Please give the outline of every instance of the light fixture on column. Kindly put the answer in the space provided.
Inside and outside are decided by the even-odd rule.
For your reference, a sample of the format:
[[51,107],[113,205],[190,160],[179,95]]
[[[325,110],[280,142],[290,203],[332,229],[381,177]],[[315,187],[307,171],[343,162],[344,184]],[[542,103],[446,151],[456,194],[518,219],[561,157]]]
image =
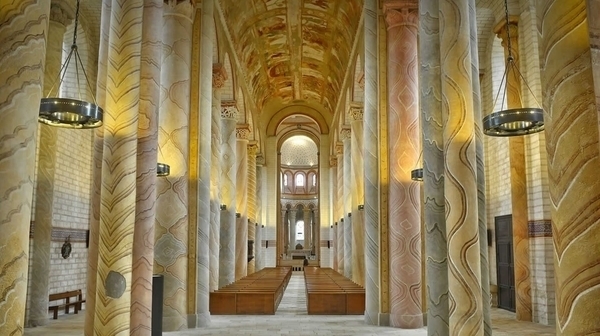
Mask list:
[[[543,109],[534,107],[523,107],[512,109],[504,109],[490,114],[483,118],[483,122],[484,134],[491,136],[517,136],[530,134],[539,132],[544,130],[544,122]],[[508,89],[508,75],[510,71],[514,71],[523,82],[530,92],[533,98],[539,106],[541,106],[535,97],[535,95],[523,76],[518,69],[512,54],[512,50],[509,23],[508,5],[507,0],[504,1],[505,11],[506,27],[508,54],[506,62],[506,68],[494,102],[495,107],[504,84],[504,89],[502,106],[505,100]]]
[[170,167],[168,164],[162,163],[157,163],[157,176],[160,177],[165,177],[170,175]]
[[423,181],[423,169],[421,168],[416,168],[418,169],[413,169],[411,172],[411,179],[414,181]]
[[[80,78],[79,73],[80,67],[86,82],[89,92],[93,92],[87,75],[79,54],[76,42],[77,40],[78,18],[80,5],[80,1],[77,0],[76,12],[75,16],[73,42],[69,53],[64,64],[62,65],[57,78],[54,82],[46,97],[41,99],[39,113],[38,121],[51,126],[71,128],[95,128],[102,125],[103,111],[98,105],[93,94],[92,95],[93,103],[82,100],[82,90],[80,86]],[[58,92],[67,72],[71,59],[74,59],[77,84],[78,99],[64,98],[58,98]],[[56,86],[56,97],[51,97]]]

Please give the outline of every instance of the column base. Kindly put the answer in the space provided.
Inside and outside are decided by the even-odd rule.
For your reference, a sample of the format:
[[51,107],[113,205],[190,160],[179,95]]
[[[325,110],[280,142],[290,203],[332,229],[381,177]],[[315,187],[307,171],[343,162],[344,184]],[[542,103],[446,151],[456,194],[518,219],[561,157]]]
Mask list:
[[211,322],[210,312],[208,311],[204,312],[201,312],[196,315],[196,328],[202,328],[210,326]]
[[365,323],[369,325],[382,326],[389,326],[389,319],[390,315],[387,313],[379,313],[379,311],[370,311],[372,312],[365,311],[364,315],[365,317]]
[[26,326],[27,328],[44,326],[48,324],[49,322],[49,318],[47,317],[42,317],[44,318],[34,319],[29,319]]
[[187,328],[187,322],[185,316],[180,316],[164,317],[163,315],[163,332],[176,331],[186,330]]
[[423,318],[424,314],[420,313],[415,315],[404,315],[400,314],[390,315],[390,326],[397,328],[404,329],[418,329],[424,327]]

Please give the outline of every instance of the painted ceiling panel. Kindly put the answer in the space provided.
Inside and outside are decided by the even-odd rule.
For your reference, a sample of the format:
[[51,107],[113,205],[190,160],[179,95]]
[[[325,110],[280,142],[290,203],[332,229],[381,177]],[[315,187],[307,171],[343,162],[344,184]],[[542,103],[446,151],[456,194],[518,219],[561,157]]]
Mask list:
[[333,113],[332,109],[340,95],[340,90],[349,59],[353,41],[358,27],[363,1],[341,0],[220,0],[225,22],[234,43],[235,51],[243,65],[251,86],[250,90],[257,104],[258,111],[272,99],[280,99],[284,104],[301,99],[308,100],[321,105]]

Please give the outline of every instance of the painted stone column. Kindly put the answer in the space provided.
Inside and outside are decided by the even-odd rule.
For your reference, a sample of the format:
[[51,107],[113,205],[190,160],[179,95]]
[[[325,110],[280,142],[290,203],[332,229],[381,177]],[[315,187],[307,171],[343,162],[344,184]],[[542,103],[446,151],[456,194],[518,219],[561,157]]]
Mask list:
[[281,240],[282,240],[283,248],[283,255],[287,255],[289,248],[289,227],[288,210],[282,209],[281,212],[282,234],[283,236]]
[[311,237],[311,210],[306,207],[303,211],[304,231],[304,244],[303,242],[304,249],[310,249],[312,248]]
[[[515,286],[516,319],[522,321],[532,321],[531,276],[528,231],[528,201],[525,150],[524,136],[509,137],[511,200],[512,210],[513,250]],[[506,80],[507,90],[507,109],[522,108],[521,85],[521,79],[514,69],[508,72]],[[511,53],[519,69],[518,26],[517,17],[511,17],[509,21]],[[505,57],[508,57],[508,39],[506,23],[504,19],[495,27],[494,31],[502,40]]]
[[[36,272],[30,272],[29,285],[30,290],[29,299],[29,314],[27,318],[27,326],[32,327],[47,325],[48,321],[49,287],[51,240],[51,235],[53,224],[53,218],[56,156],[57,150],[58,128],[40,123],[39,132],[39,141],[37,174],[35,198],[35,212],[31,258],[32,268]],[[57,80],[61,67],[63,41],[67,25],[72,21],[71,9],[60,7],[65,4],[51,3],[50,18],[48,30],[44,74],[43,97],[48,96],[53,85]],[[53,87],[53,96],[57,96],[60,91],[59,87]]]
[[258,247],[256,239],[256,233],[257,213],[256,209],[257,191],[257,179],[256,158],[258,147],[256,143],[252,141],[247,148],[247,171],[248,169],[247,177],[248,181],[247,188],[247,202],[248,224],[248,241],[253,241],[253,251],[252,255],[254,258],[247,263],[247,274],[251,274],[255,272],[255,258],[257,253]]
[[163,0],[144,0],[143,22],[152,22],[152,24],[143,24],[142,31],[141,63],[140,70],[140,103],[139,107],[140,119],[145,121],[138,124],[136,195],[136,208],[132,258],[133,262],[131,293],[132,300],[131,309],[130,335],[147,335],[151,332],[152,300],[152,289],[154,258],[154,236],[156,212],[156,198],[158,139],[158,132],[160,96],[160,87],[162,51],[161,38],[163,14]]
[[[86,295],[84,336],[90,336],[94,335],[96,293],[97,287],[97,274],[99,242],[101,190],[102,178],[102,165],[104,134],[104,126],[95,129],[93,147],[92,184],[90,199],[90,235],[88,251]],[[99,105],[104,107],[106,96],[107,68],[109,43],[110,23],[112,5],[112,1],[102,1],[102,11],[101,16],[99,49],[98,54],[98,66],[96,90],[96,99]]]
[[600,180],[597,175],[600,159],[597,107],[595,103],[593,78],[585,0],[569,1],[538,1],[536,7],[537,13],[545,13],[539,22],[541,73],[549,172],[556,292],[556,335],[578,335],[593,334],[600,330],[600,320],[596,317],[600,308],[600,265],[597,258],[600,253]]
[[331,155],[330,160],[330,193],[331,225],[331,241],[329,244],[330,248],[334,251],[331,251],[331,265],[334,270],[339,272],[338,270],[337,249],[338,251],[337,242],[337,177],[337,157]]
[[219,275],[219,289],[235,281],[236,223],[236,174],[237,170],[236,159],[236,126],[238,111],[235,101],[228,101],[221,104],[221,119],[222,142],[221,153],[222,157],[221,168],[221,202],[227,208],[221,212],[220,225]]
[[192,5],[188,2],[183,2],[176,5],[165,6],[163,20],[163,58],[161,70],[161,102],[159,122],[159,161],[170,165],[171,171],[169,176],[158,180],[158,190],[155,241],[155,273],[164,275],[163,331],[173,331],[186,329],[188,324],[187,320],[188,310],[187,302],[188,252],[188,197],[189,152],[190,78],[192,23]]
[[[197,152],[197,172],[198,178],[196,195],[197,199],[197,232],[189,232],[190,246],[195,240],[196,248],[190,251],[190,255],[195,255],[196,283],[189,283],[190,287],[195,287],[195,306],[188,304],[189,315],[188,320],[188,327],[207,327],[210,323],[209,301],[210,283],[210,247],[211,215],[211,173],[213,156],[211,143],[213,114],[212,110],[213,56],[214,33],[213,12],[214,0],[206,0],[201,2],[201,7],[197,5],[195,10],[194,31],[194,41],[200,39],[201,49],[196,42],[193,46],[194,59],[192,63],[194,69],[199,61],[198,70],[192,72],[192,83],[198,82],[199,92],[194,89],[191,93],[191,103],[194,107],[199,100],[198,108],[194,109],[198,116],[195,126],[198,130],[198,136],[194,144],[198,147],[196,151],[190,152],[190,156]],[[194,279],[193,274],[187,280]],[[188,298],[192,300],[190,291]]]
[[470,65],[471,58],[470,45],[469,0],[451,0],[440,3],[440,17],[445,18],[440,23],[440,35],[442,90],[442,108],[444,124],[443,139],[445,156],[444,185],[445,204],[449,205],[445,208],[448,246],[448,268],[450,313],[449,318],[449,335],[482,335],[484,331],[481,280],[477,188],[475,138],[471,67],[462,68],[455,66],[466,58]]
[[420,16],[419,21],[419,58],[421,62],[419,75],[421,119],[423,154],[423,182],[424,206],[423,212],[425,229],[425,234],[427,310],[427,331],[429,336],[440,335],[449,335],[448,271],[447,260],[447,249],[444,198],[444,180],[443,123],[441,101],[440,55],[439,24],[439,3],[434,1],[420,0],[419,5]]
[[247,152],[249,141],[250,131],[247,126],[243,126],[236,129],[236,165],[237,169],[236,176],[236,212],[240,214],[240,218],[236,218],[236,236],[235,279],[238,280],[247,275],[247,259],[248,255],[247,251],[248,231],[248,211],[247,207],[248,193],[248,156]]
[[419,116],[417,39],[418,27],[417,1],[391,1],[384,4],[388,36],[388,107],[390,180],[389,193],[390,271],[390,325],[398,328],[413,329],[423,327],[423,321],[421,305],[421,285],[420,183],[411,179],[411,170],[418,165],[420,149]]
[[[119,332],[128,333],[131,323],[131,287],[133,264],[132,252],[136,215],[137,152],[138,120],[140,109],[141,43],[143,8],[143,0],[127,2],[120,7],[112,6],[107,66],[106,99],[104,109],[104,146],[102,164],[102,173],[99,242],[98,249],[97,284],[95,306],[94,334],[99,335],[115,335]],[[123,67],[134,70],[127,72],[120,71]]]
[[352,206],[352,189],[351,168],[352,164],[351,157],[351,129],[341,129],[340,138],[343,143],[343,159],[344,161],[343,168],[342,207],[342,215],[344,219],[344,276],[352,280],[353,271],[352,266],[353,262],[352,258],[353,252],[352,239],[352,220],[351,216]]
[[258,271],[264,268],[264,258],[263,241],[265,238],[264,231],[265,233],[263,218],[264,206],[263,201],[265,194],[265,189],[263,183],[265,181],[264,174],[266,171],[264,168],[264,156],[259,153],[256,157],[256,183],[257,187],[256,194],[256,209],[258,226],[257,227],[257,232],[255,240],[255,249],[256,253],[255,260],[255,271]]
[[337,209],[338,211],[337,216],[338,220],[337,231],[337,248],[338,272],[343,275],[345,274],[344,251],[345,247],[344,238],[344,196],[343,192],[344,188],[344,165],[343,144],[336,145],[337,163]]
[[591,51],[592,67],[594,78],[594,82],[596,101],[596,105],[598,112],[599,117],[600,115],[600,17],[596,14],[600,9],[600,0],[586,0],[589,35],[589,39]]
[[352,280],[359,285],[364,286],[365,279],[364,266],[365,268],[364,247],[364,237],[365,233],[364,226],[364,211],[359,210],[359,205],[364,205],[364,190],[363,151],[363,103],[359,102],[351,103],[348,113],[351,121],[351,131],[353,136],[351,138],[351,167],[352,195],[351,199],[352,225],[352,257],[353,267],[352,265],[353,275]]
[[295,247],[297,243],[296,238],[297,209],[296,208],[292,208],[294,209],[289,210],[288,216],[289,220],[289,247],[288,251],[291,251],[295,250]]
[[372,325],[386,324],[382,316],[382,303],[380,299],[381,286],[380,267],[380,213],[379,200],[380,188],[379,163],[380,157],[379,153],[378,90],[378,52],[378,20],[379,0],[365,0],[363,9],[364,23],[364,60],[365,74],[364,121],[363,126],[364,137],[363,162],[364,166],[365,198],[364,206],[365,240],[365,323]]
[[0,279],[0,335],[19,335],[23,334],[27,287],[29,242],[29,234],[34,177],[39,104],[42,97],[46,48],[46,36],[48,32],[48,14],[50,10],[50,0],[30,1],[11,1],[13,10],[2,8],[0,18],[3,28],[0,32],[0,77],[6,79],[0,86],[0,138],[2,142],[0,149],[0,193],[3,197],[0,206],[0,268],[2,272]]
[[210,240],[210,261],[209,259],[210,270],[209,291],[216,291],[219,287],[219,257],[221,209],[221,168],[222,158],[221,149],[222,145],[221,126],[221,90],[225,83],[228,77],[224,67],[220,64],[213,64],[212,84],[211,117],[211,193],[211,207]]

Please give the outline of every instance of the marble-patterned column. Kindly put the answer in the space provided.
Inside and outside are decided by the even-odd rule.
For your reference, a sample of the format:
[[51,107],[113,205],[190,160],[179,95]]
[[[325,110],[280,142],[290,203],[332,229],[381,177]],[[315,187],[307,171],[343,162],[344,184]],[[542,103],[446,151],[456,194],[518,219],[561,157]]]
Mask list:
[[[35,198],[35,210],[31,259],[32,269],[36,271],[30,273],[29,282],[29,313],[27,317],[27,326],[32,327],[46,325],[48,321],[48,303],[50,266],[51,234],[53,223],[55,176],[56,157],[57,151],[58,128],[40,123],[38,138],[39,137],[38,161]],[[48,96],[53,85],[57,80],[61,67],[63,41],[67,25],[72,21],[72,10],[66,3],[51,3],[50,18],[47,34],[43,92],[44,97]],[[54,87],[53,92],[55,96],[60,92],[60,88]]]
[[[132,252],[136,215],[137,152],[138,122],[140,108],[141,44],[143,9],[143,0],[137,0],[118,5],[113,1],[111,15],[107,68],[106,99],[104,109],[104,147],[103,151],[100,218],[97,275],[97,285],[95,303],[94,335],[115,335],[123,331],[128,332],[131,324],[131,286],[133,265]],[[133,69],[129,72],[122,72],[122,68]]]
[[331,250],[332,268],[338,272],[337,248],[337,205],[337,157],[331,155],[330,160],[330,194],[331,224],[331,230],[332,234],[330,238],[331,240],[329,244]]
[[256,207],[257,221],[259,224],[257,228],[257,235],[255,239],[255,271],[258,271],[264,268],[264,258],[263,241],[265,238],[265,233],[263,218],[263,213],[265,208],[263,201],[265,194],[264,182],[265,182],[264,174],[266,171],[264,168],[264,157],[260,152],[256,157],[256,183],[257,187],[256,192]]
[[600,119],[600,16],[596,13],[600,12],[600,0],[586,0],[588,25],[589,31],[589,39],[591,51],[592,67],[594,79],[594,84],[596,100],[596,105],[599,117]]
[[157,175],[156,177],[158,146],[158,111],[160,103],[160,86],[162,50],[161,37],[163,6],[163,0],[144,0],[140,76],[140,105],[139,109],[140,119],[145,121],[138,123],[137,163],[135,225],[133,240],[133,251],[132,255],[133,263],[131,291],[131,312],[130,335],[147,335],[151,332],[153,267],[154,263],[154,235],[156,211],[156,191]]
[[359,205],[364,205],[364,183],[363,160],[363,102],[352,102],[348,111],[351,123],[351,179],[353,187],[351,191],[352,233],[352,260],[353,264],[352,268],[353,272],[352,276],[352,280],[359,285],[364,286],[365,279],[364,266],[365,268],[364,247],[364,237],[365,233],[364,226],[364,211],[359,210]]
[[[201,6],[197,5],[194,23],[194,41],[200,40],[200,49],[197,42],[193,44],[193,51],[194,59],[192,63],[194,69],[198,61],[199,75],[197,70],[192,72],[192,83],[198,82],[199,91],[191,91],[191,103],[195,105],[199,101],[197,112],[198,117],[196,126],[198,130],[198,137],[194,144],[198,146],[197,151],[197,166],[196,170],[198,175],[197,192],[197,231],[189,233],[190,243],[195,240],[196,248],[189,253],[196,256],[196,284],[190,283],[190,286],[195,287],[196,303],[195,307],[188,304],[189,315],[188,320],[188,327],[207,327],[210,323],[209,301],[210,283],[210,259],[211,203],[211,182],[213,153],[211,141],[212,137],[213,107],[212,103],[213,91],[212,85],[213,81],[213,46],[216,42],[214,38],[214,0],[203,0]],[[187,279],[194,279],[193,275]],[[194,156],[194,151],[189,153]]]
[[344,165],[343,166],[343,199],[342,197],[344,224],[344,274],[347,278],[352,279],[353,273],[353,262],[352,258],[353,254],[353,233],[352,220],[351,216],[352,212],[352,186],[354,182],[351,177],[351,168],[352,164],[351,153],[351,129],[341,129],[340,138],[342,140],[344,149],[343,154]]
[[247,207],[248,193],[248,156],[247,152],[249,143],[250,131],[247,125],[236,128],[236,165],[237,169],[236,176],[236,212],[241,215],[236,221],[236,236],[235,279],[238,280],[247,275],[247,263],[248,252],[247,248],[248,234],[248,211]]
[[536,13],[543,13],[538,24],[540,39],[541,78],[545,116],[546,149],[548,154],[548,168],[549,172],[556,292],[556,335],[589,335],[597,333],[600,328],[600,320],[597,313],[600,309],[600,264],[597,259],[600,254],[600,180],[597,175],[600,159],[597,106],[595,100],[588,27],[586,20],[585,0],[561,1],[536,1]]
[[221,212],[220,225],[219,275],[219,289],[235,281],[236,223],[236,174],[237,170],[236,159],[236,126],[238,111],[235,101],[221,102],[221,128],[222,142],[221,153],[222,157],[221,168],[221,202],[227,208]]
[[289,227],[288,210],[283,209],[282,208],[281,213],[282,236],[278,237],[282,239],[283,255],[287,255],[289,248]]
[[311,210],[307,207],[303,209],[304,232],[303,237],[304,241],[303,245],[305,250],[306,249],[310,249],[312,248],[311,239]]
[[338,219],[337,232],[337,249],[338,271],[341,275],[345,274],[344,253],[345,246],[344,241],[344,225],[343,221],[344,213],[344,196],[343,192],[344,188],[344,167],[343,142],[335,146],[337,159],[337,189],[336,193],[337,197],[337,215],[336,219]]
[[365,216],[364,220],[365,232],[365,323],[372,325],[381,325],[383,322],[380,295],[381,289],[380,265],[380,215],[379,196],[380,192],[379,173],[379,154],[378,89],[379,85],[378,78],[378,22],[379,0],[365,0],[363,9],[365,86],[364,91],[364,119],[363,126],[364,138],[363,161],[364,167],[365,197],[364,208]]
[[480,258],[476,164],[475,123],[474,117],[471,67],[456,67],[458,63],[471,64],[469,12],[469,0],[452,0],[440,2],[440,29],[442,108],[444,124],[443,139],[445,156],[444,187],[448,248],[449,310],[449,335],[479,335],[484,334]]
[[[517,320],[524,321],[532,321],[531,274],[530,264],[528,218],[528,201],[525,150],[524,136],[509,137],[511,201],[512,215],[513,250],[516,315]],[[517,72],[512,69],[507,74],[506,82],[507,104],[508,109],[522,108],[521,79]],[[509,21],[511,52],[515,65],[519,68],[518,37],[518,17],[511,17]],[[506,22],[503,20],[495,27],[494,32],[501,38],[505,57],[508,57],[508,38]]]
[[424,207],[423,211],[425,231],[427,311],[427,331],[429,336],[440,335],[449,335],[448,275],[446,230],[444,200],[444,177],[443,126],[441,99],[439,19],[439,3],[434,1],[423,0],[419,1],[419,59],[421,63],[419,76],[421,119],[423,155],[423,169],[424,177],[423,181]]
[[289,211],[288,215],[289,221],[289,247],[288,251],[292,251],[294,250],[297,243],[296,238],[296,233],[297,233],[296,229],[297,219],[297,210],[298,209],[294,208],[290,210]]
[[423,316],[421,306],[421,284],[420,183],[411,179],[411,172],[419,163],[420,143],[417,42],[418,24],[418,5],[416,1],[391,1],[384,4],[388,38],[388,106],[390,181],[389,192],[390,272],[390,325],[398,328],[413,329],[423,327]]
[[3,6],[0,12],[0,21],[2,25],[0,32],[0,77],[4,79],[0,85],[0,136],[1,142],[0,155],[0,225],[0,283],[0,335],[23,335],[27,288],[29,241],[29,230],[30,226],[38,124],[37,120],[44,79],[44,69],[50,0],[29,1],[15,0]]
[[164,275],[163,327],[163,331],[172,331],[186,329],[188,325],[187,317],[188,313],[187,299],[188,283],[188,231],[189,219],[188,212],[189,138],[191,42],[192,36],[192,5],[188,2],[182,2],[175,5],[164,6],[163,39],[163,57],[161,69],[161,101],[159,123],[159,161],[170,165],[171,171],[169,176],[158,180],[157,187],[158,192],[155,237],[155,273]]
[[[104,141],[104,127],[101,126],[95,130],[93,146],[92,185],[90,199],[90,225],[89,223],[90,234],[88,252],[85,314],[84,335],[89,336],[94,335],[95,314],[97,282],[97,273],[99,241],[100,219],[100,212],[102,173],[103,141]],[[108,42],[110,31],[112,1],[103,1],[102,5],[98,59],[98,67],[96,89],[96,100],[100,106],[104,106],[106,94],[108,51],[109,47]]]
[[221,126],[221,90],[227,79],[227,74],[223,65],[217,63],[212,65],[212,98],[211,103],[212,107],[211,120],[211,188],[210,192],[211,198],[210,247],[210,261],[209,259],[210,270],[209,291],[216,291],[219,287],[219,257],[220,235],[221,205],[221,168],[222,158],[221,149],[222,145]]
[[247,177],[248,181],[247,186],[247,203],[248,225],[247,239],[253,242],[253,248],[252,255],[254,258],[247,263],[247,274],[251,274],[255,272],[255,258],[259,247],[256,240],[256,235],[257,211],[256,205],[257,195],[257,177],[256,158],[258,147],[256,142],[250,142],[247,148],[247,168],[248,172]]

